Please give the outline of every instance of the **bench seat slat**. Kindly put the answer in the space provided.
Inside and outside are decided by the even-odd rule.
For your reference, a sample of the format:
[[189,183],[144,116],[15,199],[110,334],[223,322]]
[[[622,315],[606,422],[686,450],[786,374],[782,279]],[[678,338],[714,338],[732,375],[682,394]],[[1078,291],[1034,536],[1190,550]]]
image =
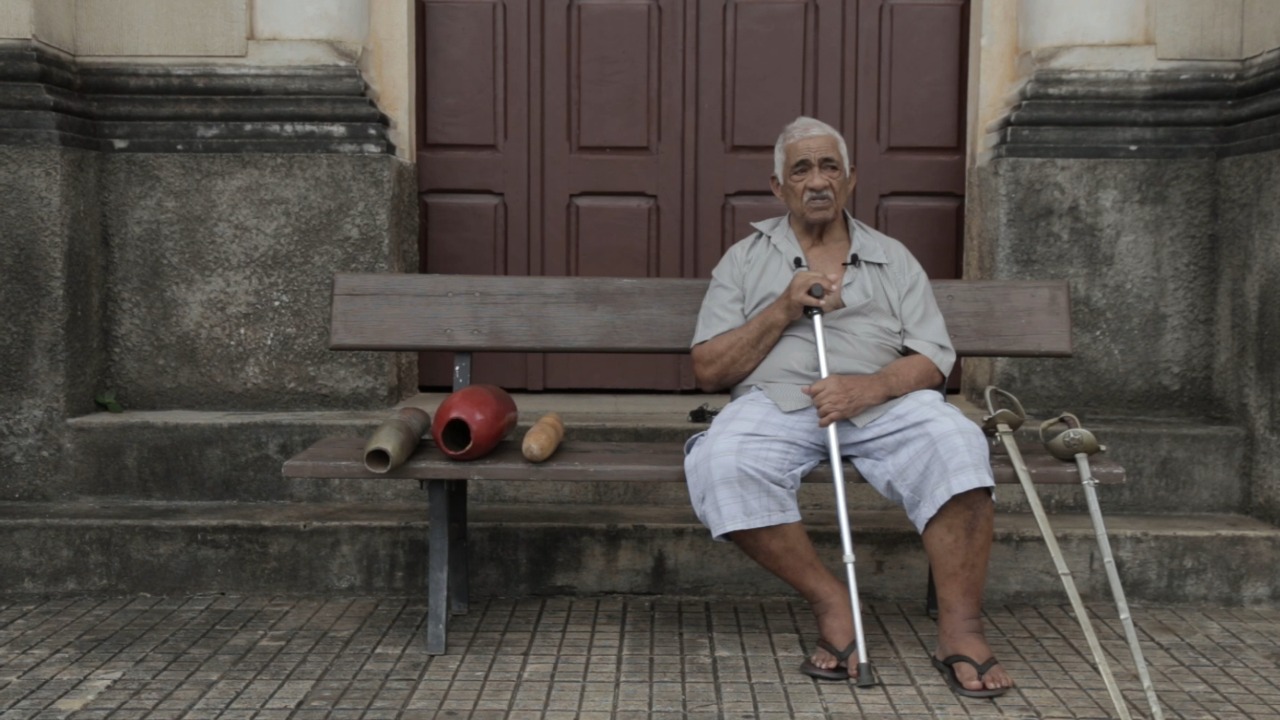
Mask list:
[[[330,346],[334,350],[687,353],[708,280],[664,278],[510,277],[416,274],[340,274],[335,276],[332,300]],[[1070,297],[1067,281],[1002,281],[938,280],[931,283],[959,356],[1063,357],[1071,355]]]
[[[332,437],[320,441],[285,463],[283,472],[286,477],[336,479],[498,480],[611,481],[683,482],[682,444],[673,442],[588,442],[566,441],[546,463],[536,464],[525,461],[515,441],[505,441],[491,454],[478,460],[463,462],[451,461],[436,451],[431,440],[425,440],[403,466],[385,474],[370,473],[363,465],[364,438]],[[1052,458],[1043,448],[1020,448],[1033,481],[1039,484],[1078,484],[1079,476],[1075,465]],[[1124,468],[1105,457],[1095,456],[1090,463],[1096,481],[1107,485],[1124,482]],[[1018,483],[1008,456],[997,447],[992,454],[992,464],[997,484]],[[804,482],[830,482],[832,474],[824,463],[807,476]],[[846,482],[864,482],[852,466],[846,464]]]

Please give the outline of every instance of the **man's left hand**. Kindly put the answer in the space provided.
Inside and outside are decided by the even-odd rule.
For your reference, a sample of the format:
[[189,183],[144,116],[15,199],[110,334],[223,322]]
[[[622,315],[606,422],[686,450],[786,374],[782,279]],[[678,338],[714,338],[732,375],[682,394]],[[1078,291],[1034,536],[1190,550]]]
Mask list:
[[802,389],[811,399],[817,411],[821,428],[837,421],[852,418],[867,409],[887,401],[890,397],[884,386],[883,380],[875,375],[832,375]]

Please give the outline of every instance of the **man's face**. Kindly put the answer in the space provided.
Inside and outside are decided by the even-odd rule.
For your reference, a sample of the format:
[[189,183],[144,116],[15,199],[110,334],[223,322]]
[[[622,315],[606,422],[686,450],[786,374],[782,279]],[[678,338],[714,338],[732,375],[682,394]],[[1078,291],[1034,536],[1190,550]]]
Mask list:
[[784,178],[770,178],[773,193],[784,202],[792,215],[808,225],[820,225],[829,223],[839,218],[856,182],[852,173],[846,173],[836,139],[827,135],[799,139],[785,147],[786,158],[783,168]]

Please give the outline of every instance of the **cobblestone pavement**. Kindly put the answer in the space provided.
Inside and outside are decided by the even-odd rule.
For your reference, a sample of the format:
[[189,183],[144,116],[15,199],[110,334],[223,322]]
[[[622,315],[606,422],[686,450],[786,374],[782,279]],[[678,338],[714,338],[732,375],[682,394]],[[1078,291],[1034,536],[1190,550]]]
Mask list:
[[[279,719],[554,718],[1102,718],[1116,716],[1068,605],[989,607],[989,634],[996,652],[1019,682],[1019,689],[998,700],[959,700],[927,662],[934,626],[918,607],[882,603],[867,606],[868,645],[882,685],[861,691],[846,683],[815,683],[796,671],[805,647],[816,635],[804,604],[790,599],[587,597],[492,599],[474,603],[470,614],[453,618],[448,655],[427,656],[422,636],[426,605],[420,599],[355,597],[293,598],[203,596],[182,598],[0,600],[0,718],[160,718]],[[1133,611],[1167,718],[1280,718],[1280,610],[1136,605]],[[1094,604],[1095,623],[1135,718],[1150,715],[1113,607]]]

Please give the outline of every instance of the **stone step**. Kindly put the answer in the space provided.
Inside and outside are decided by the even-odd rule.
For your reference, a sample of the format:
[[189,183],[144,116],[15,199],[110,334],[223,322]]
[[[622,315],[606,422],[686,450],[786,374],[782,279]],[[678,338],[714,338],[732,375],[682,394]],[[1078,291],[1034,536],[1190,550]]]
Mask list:
[[[0,503],[0,572],[7,594],[372,593],[425,593],[428,550],[425,501],[367,503]],[[472,591],[476,596],[621,593],[749,595],[784,593],[788,590],[726,543],[714,543],[686,508],[653,506],[525,505],[478,505],[471,507],[470,544]],[[1280,557],[1280,528],[1240,515],[1214,514],[1144,516],[1113,514],[1106,521],[1118,567],[1131,601],[1256,604],[1280,602],[1280,575],[1275,574],[1275,558]],[[926,565],[919,538],[897,510],[852,513],[859,583],[868,599],[911,601],[922,598]],[[1066,596],[1031,515],[1003,512],[998,518],[987,596],[989,602],[1060,601]],[[1079,514],[1053,514],[1054,529],[1083,596],[1094,601],[1111,599],[1089,518]],[[823,556],[838,572],[840,536],[833,512],[814,509],[805,519]]]
[[[279,471],[283,462],[322,437],[334,435],[365,437],[391,412],[383,411],[219,412],[171,411],[100,413],[73,419],[67,425],[68,462],[64,480],[41,487],[43,495],[18,499],[48,501],[104,497],[170,502],[269,501],[362,502],[416,501],[420,491],[415,481],[329,481],[284,479]],[[1087,425],[1109,449],[1108,454],[1128,469],[1128,483],[1099,489],[1104,509],[1113,512],[1241,512],[1245,505],[1245,434],[1241,428],[1204,422],[1127,419],[1091,422]],[[603,395],[533,394],[515,396],[522,415],[517,435],[551,409],[562,414],[570,437],[582,440],[682,441],[707,425],[688,421],[689,412],[703,405],[721,408],[728,398],[703,395]],[[637,487],[633,484],[532,482],[526,483],[474,483],[470,494],[481,503],[557,503],[686,506],[685,488],[677,483]],[[1042,487],[1041,498],[1050,509],[1084,512],[1086,507],[1080,487]],[[866,486],[850,487],[851,506],[863,509],[887,509],[883,501]],[[802,489],[802,502],[808,506],[830,506],[832,492],[816,484]],[[1022,511],[1028,509],[1019,487],[1000,490],[998,501],[1003,510]],[[433,411],[445,394],[419,394],[407,403]],[[1019,434],[1020,443],[1034,447],[1038,422],[1029,420]],[[975,420],[982,412],[961,400],[954,401]]]

